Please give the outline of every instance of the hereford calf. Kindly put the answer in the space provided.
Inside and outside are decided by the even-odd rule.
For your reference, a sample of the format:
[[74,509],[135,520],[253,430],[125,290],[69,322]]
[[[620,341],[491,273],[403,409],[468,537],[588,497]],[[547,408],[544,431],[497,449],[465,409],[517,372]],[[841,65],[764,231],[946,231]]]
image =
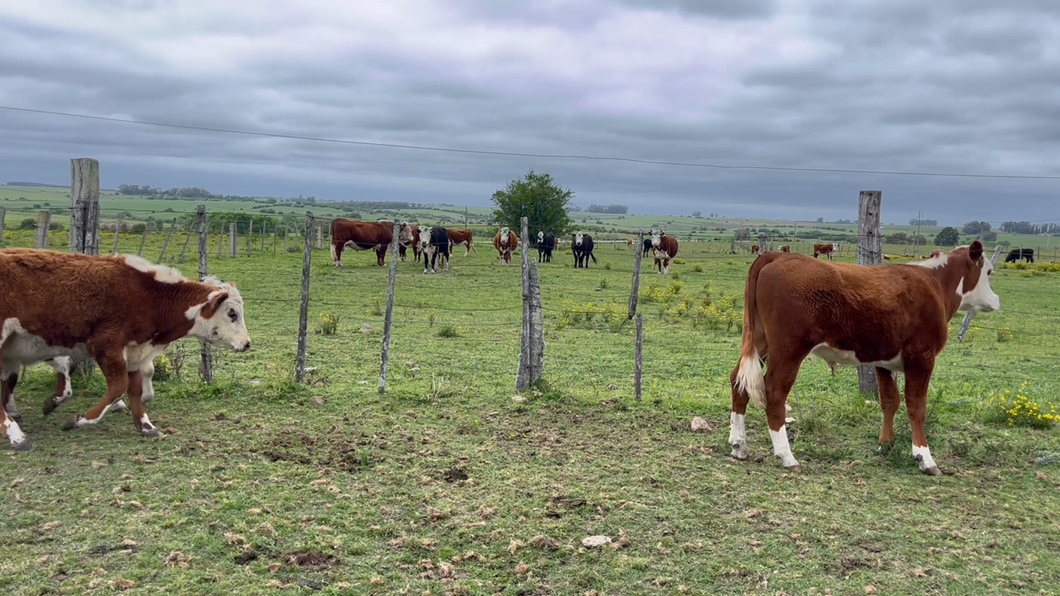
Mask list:
[[414,263],[418,263],[420,259],[419,242],[418,244],[419,232],[419,226],[409,226],[410,232],[410,238],[408,242],[402,241],[399,236],[399,254],[401,262],[406,262],[407,249],[412,248],[414,255]]
[[754,255],[758,255],[760,252],[760,248],[758,244],[753,244],[751,248],[751,254]]
[[496,233],[494,240],[494,245],[500,256],[500,264],[506,266],[510,265],[514,249],[518,244],[519,240],[517,235],[507,227],[504,227]]
[[[912,454],[922,472],[935,476],[941,473],[930,455],[924,427],[928,387],[937,357],[947,342],[949,321],[957,311],[992,312],[1000,307],[999,299],[988,284],[994,267],[983,254],[983,245],[977,240],[968,246],[913,264],[864,266],[822,262],[799,254],[767,253],[752,263],[746,282],[743,338],[740,359],[731,374],[732,396],[730,443],[733,457],[745,461],[749,455],[745,429],[745,412],[749,398],[765,409],[775,454],[786,469],[802,470],[790,449],[785,427],[785,403],[804,359],[812,354],[826,361],[834,369],[836,365],[874,365],[884,419],[878,442],[884,449],[894,437],[893,419],[901,400],[894,374],[904,372],[906,405],[912,433]],[[763,380],[763,363],[769,364]]]
[[669,274],[670,260],[676,256],[678,251],[678,243],[675,237],[667,235],[661,231],[653,231],[651,238],[654,257],[654,266],[660,274]]
[[790,245],[782,245],[780,248],[782,253],[790,253]]
[[[377,266],[383,266],[385,262],[385,255],[393,239],[393,222],[382,221],[378,222],[355,221],[342,218],[337,218],[332,221],[331,228],[331,254],[334,266],[341,267],[341,255],[345,248],[350,248],[356,250],[374,250],[377,254]],[[399,245],[414,242],[411,231],[407,223],[401,223],[399,230]]]
[[424,264],[424,274],[437,272],[436,267],[438,260],[444,260],[444,271],[448,272],[449,268],[450,246],[450,237],[445,228],[441,227],[425,227],[420,232],[419,242]]
[[[187,280],[172,268],[153,265],[136,256],[92,256],[42,251],[0,252],[0,362],[34,363],[62,356],[95,359],[107,381],[106,395],[84,415],[75,416],[63,426],[67,429],[97,424],[108,409],[128,391],[129,405],[136,428],[145,436],[158,436],[143,407],[142,370],[172,342],[187,336],[239,352],[249,350],[250,342],[243,318],[243,299],[233,284],[223,284],[211,277],[204,283]],[[0,433],[6,436],[15,450],[28,450],[32,446],[15,421],[0,406]]]
[[477,252],[473,245],[473,232],[468,229],[463,230],[447,230],[448,236],[450,241],[449,254],[455,254],[454,249],[458,246],[465,246],[465,257],[468,257],[472,251]]
[[818,258],[821,254],[827,255],[828,259],[831,260],[833,259],[834,246],[832,243],[814,243],[814,259]]

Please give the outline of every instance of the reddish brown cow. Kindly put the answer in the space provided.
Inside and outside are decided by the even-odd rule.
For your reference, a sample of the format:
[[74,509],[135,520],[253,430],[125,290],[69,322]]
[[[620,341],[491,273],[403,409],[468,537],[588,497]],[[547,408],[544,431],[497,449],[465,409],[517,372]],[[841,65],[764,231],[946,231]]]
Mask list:
[[[377,254],[377,264],[382,267],[385,263],[385,255],[393,238],[393,222],[382,221],[378,222],[355,221],[342,218],[337,218],[332,221],[331,228],[331,254],[334,266],[341,267],[341,254],[345,248],[351,248],[355,250],[374,250]],[[401,223],[399,230],[399,244],[410,244],[413,240],[411,231],[407,223]]]
[[815,259],[819,257],[819,255],[826,254],[829,260],[833,259],[834,245],[831,243],[814,243],[814,257]]
[[674,258],[678,252],[678,242],[675,238],[660,231],[652,232],[651,238],[654,261],[654,267],[661,274],[669,274],[669,270],[670,260]]
[[410,226],[410,231],[411,239],[409,243],[401,242],[399,236],[399,252],[401,262],[406,262],[406,257],[407,249],[411,247],[414,253],[414,263],[419,263],[421,254],[418,241],[420,228],[417,226]]
[[468,257],[472,250],[477,251],[473,245],[473,233],[470,229],[458,230],[446,229],[450,240],[450,254],[453,254],[453,248],[456,246],[465,246],[466,250],[465,257]]
[[519,240],[517,235],[507,227],[504,227],[496,233],[494,240],[494,245],[500,256],[500,264],[506,266],[510,265],[513,253],[515,248],[518,244]]
[[755,255],[759,254],[760,248],[758,244],[753,244],[751,248],[751,254]]
[[[988,282],[994,266],[983,256],[983,245],[978,241],[944,255],[912,264],[866,266],[826,263],[798,254],[768,253],[752,263],[746,282],[743,338],[740,359],[730,376],[732,395],[730,443],[733,457],[745,461],[749,455],[745,427],[745,413],[749,398],[765,409],[775,454],[787,469],[802,471],[791,452],[785,428],[786,400],[804,359],[811,354],[825,360],[834,371],[836,365],[874,364],[884,422],[879,436],[880,446],[888,446],[894,435],[893,420],[901,399],[893,373],[905,373],[905,397],[912,434],[912,453],[922,472],[933,475],[941,474],[928,449],[924,427],[928,387],[937,356],[947,343],[949,319],[958,311],[992,312],[1001,306]],[[763,379],[763,362],[769,366]]]
[[781,252],[786,253],[790,253],[790,245],[784,245],[779,248],[781,248]]
[[[4,280],[0,293],[0,362],[34,363],[62,356],[95,359],[107,381],[107,391],[101,401],[84,415],[75,416],[63,426],[71,429],[98,423],[109,408],[127,392],[134,425],[145,436],[159,436],[144,410],[141,369],[172,342],[187,336],[240,352],[249,350],[250,342],[243,319],[243,300],[233,284],[223,284],[211,277],[202,283],[187,280],[171,267],[156,266],[137,256],[92,256],[44,251],[0,251],[0,279]],[[32,446],[15,421],[7,417],[5,404],[0,409],[0,429],[15,450],[28,450]]]

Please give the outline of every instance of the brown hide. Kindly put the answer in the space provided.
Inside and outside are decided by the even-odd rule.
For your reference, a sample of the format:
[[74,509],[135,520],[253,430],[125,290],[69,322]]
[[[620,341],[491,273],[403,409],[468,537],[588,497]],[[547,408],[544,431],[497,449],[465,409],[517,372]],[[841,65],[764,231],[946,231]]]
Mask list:
[[814,258],[818,258],[818,256],[822,254],[826,254],[831,261],[834,249],[834,245],[831,243],[814,243]]
[[[393,237],[393,222],[373,222],[355,221],[342,218],[337,218],[332,221],[331,228],[332,257],[334,265],[341,266],[341,256],[347,243],[351,243],[359,250],[374,250],[377,255],[377,265],[381,266],[385,265],[385,256]],[[406,223],[401,226],[407,228]]]
[[784,245],[779,248],[781,248],[781,252],[786,253],[790,253],[790,245]]
[[450,254],[454,246],[465,245],[466,248],[465,257],[471,252],[473,245],[473,233],[470,229],[460,230],[447,229],[447,233],[450,241]]
[[501,232],[499,229],[494,238],[494,245],[500,256],[501,260],[504,264],[510,264],[515,247],[518,245],[519,240],[517,235],[513,230],[509,230],[508,241],[502,245],[501,238]]
[[665,234],[661,234],[659,240],[658,246],[653,246],[654,260],[654,265],[661,273],[665,268],[668,272],[669,261],[677,255],[678,251],[678,242],[674,237]]

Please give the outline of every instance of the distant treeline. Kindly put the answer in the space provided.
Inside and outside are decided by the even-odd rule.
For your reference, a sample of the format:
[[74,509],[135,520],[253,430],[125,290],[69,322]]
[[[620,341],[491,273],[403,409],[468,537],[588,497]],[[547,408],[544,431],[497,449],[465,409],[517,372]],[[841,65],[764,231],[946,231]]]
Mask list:
[[938,225],[938,221],[934,219],[920,219],[914,218],[909,221],[909,225],[914,226],[921,225],[919,226],[933,227]]
[[1034,234],[1032,235],[1046,234],[1053,235],[1060,234],[1060,224],[1053,223],[1045,224],[1034,224],[1024,221],[1019,222],[1011,221],[1006,221],[1001,224],[1001,230],[1008,233],[1023,234]]
[[6,183],[7,186],[28,187],[36,187],[59,188],[68,188],[69,186],[31,182],[12,181]]
[[591,204],[587,211],[591,213],[620,214],[626,214],[628,211],[628,206],[615,204],[609,205],[601,205]]

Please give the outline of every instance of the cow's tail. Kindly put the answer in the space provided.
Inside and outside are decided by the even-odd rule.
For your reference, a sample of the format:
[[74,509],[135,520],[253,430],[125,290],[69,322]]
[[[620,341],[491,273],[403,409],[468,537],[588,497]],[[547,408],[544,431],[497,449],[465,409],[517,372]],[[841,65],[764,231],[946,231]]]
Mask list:
[[338,221],[337,219],[332,220],[330,227],[330,251],[333,262],[338,259],[338,254],[336,246],[337,231],[336,229]]
[[745,392],[757,406],[765,408],[766,404],[766,396],[763,365],[763,354],[759,354],[755,342],[755,323],[757,278],[763,266],[774,260],[766,257],[757,259],[751,266],[745,285],[744,315],[741,352],[736,377],[734,382],[736,389]]
[[590,251],[589,255],[594,263],[597,263],[597,261],[594,254],[591,252]]

